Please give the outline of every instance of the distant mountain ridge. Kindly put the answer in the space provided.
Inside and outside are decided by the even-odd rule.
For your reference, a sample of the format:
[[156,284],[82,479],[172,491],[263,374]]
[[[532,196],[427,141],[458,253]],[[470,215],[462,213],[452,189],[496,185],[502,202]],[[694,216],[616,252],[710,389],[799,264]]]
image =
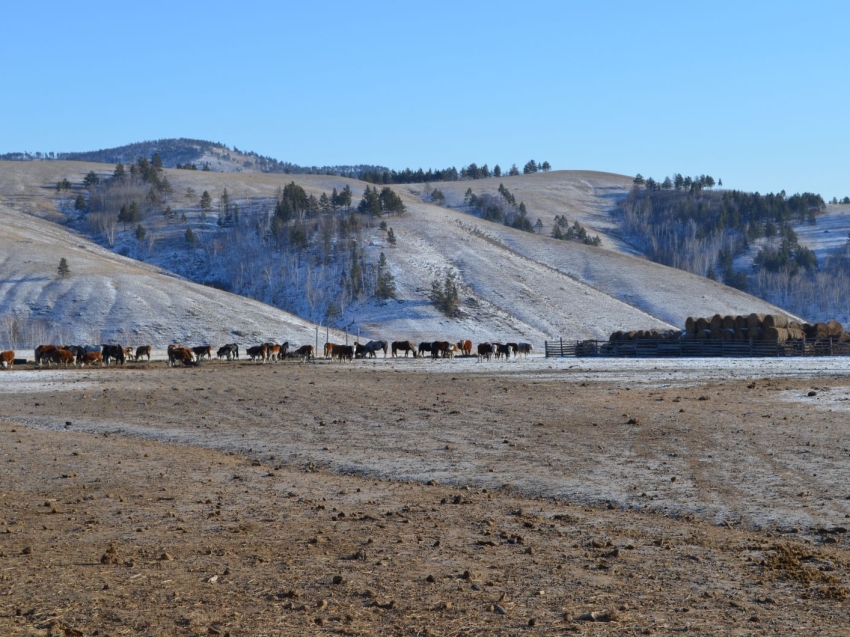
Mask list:
[[159,155],[165,167],[173,168],[184,165],[194,164],[199,170],[205,167],[214,172],[250,172],[300,174],[331,174],[356,178],[362,173],[371,173],[388,171],[387,167],[372,165],[303,166],[294,163],[260,155],[256,152],[241,150],[235,146],[231,149],[224,143],[186,138],[170,138],[132,143],[117,147],[92,151],[49,153],[12,152],[0,155],[0,160],[13,161],[43,161],[58,160],[118,164],[132,164],[140,157],[151,158],[155,152]]

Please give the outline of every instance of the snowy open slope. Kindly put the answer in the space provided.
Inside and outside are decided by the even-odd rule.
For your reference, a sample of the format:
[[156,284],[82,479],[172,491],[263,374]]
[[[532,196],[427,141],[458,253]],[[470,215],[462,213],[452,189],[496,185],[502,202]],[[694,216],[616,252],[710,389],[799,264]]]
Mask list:
[[[613,330],[682,327],[686,316],[780,311],[763,301],[704,278],[648,262],[621,241],[609,212],[614,200],[628,192],[630,177],[586,171],[558,171],[493,179],[431,184],[443,191],[449,204],[460,206],[466,189],[495,194],[501,182],[528,208],[530,219],[541,218],[545,228],[539,236],[481,220],[461,211],[423,203],[424,184],[394,186],[409,210],[404,216],[387,218],[399,241],[391,247],[376,222],[364,231],[368,258],[374,263],[383,251],[397,285],[398,299],[382,303],[372,300],[348,309],[340,324],[365,337],[421,340],[470,338],[474,340],[526,340],[539,346],[544,338],[606,338]],[[0,313],[44,320],[71,331],[66,340],[122,340],[162,346],[168,342],[283,340],[314,343],[316,334],[309,322],[264,305],[169,275],[158,268],[118,256],[60,228],[29,215],[58,219],[70,203],[59,199],[54,185],[65,176],[77,185],[89,170],[108,176],[113,166],[75,162],[0,162],[0,219],[9,230],[0,238]],[[225,188],[242,209],[269,207],[285,184],[294,181],[316,196],[349,185],[357,202],[365,187],[364,182],[327,175],[282,175],[165,170],[175,192],[168,202],[180,213],[197,215],[197,194],[207,189],[216,198]],[[151,219],[148,223],[157,251],[146,258],[161,265],[185,262],[184,224],[163,224]],[[432,280],[455,273],[461,291],[461,317],[450,319],[439,313],[427,299]],[[548,238],[555,215],[564,215],[602,237],[602,246],[594,247]],[[73,276],[59,280],[55,271],[62,256],[67,259]]]
[[[18,318],[19,339],[35,334],[66,342],[121,342],[125,344],[149,344],[159,348],[176,341],[189,344],[237,342],[249,345],[268,340],[314,344],[316,328],[305,321],[260,303],[174,277],[158,269],[112,253],[50,222],[12,211],[0,203],[0,318],[0,341],[5,346],[16,346],[9,334],[11,317]],[[61,257],[66,259],[71,272],[69,277],[59,278],[57,270]]]

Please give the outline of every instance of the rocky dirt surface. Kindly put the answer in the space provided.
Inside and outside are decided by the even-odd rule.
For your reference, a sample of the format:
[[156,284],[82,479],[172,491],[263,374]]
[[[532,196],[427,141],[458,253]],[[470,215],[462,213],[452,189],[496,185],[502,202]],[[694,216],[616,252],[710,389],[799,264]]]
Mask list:
[[168,369],[162,361],[102,370],[37,370],[25,365],[0,375],[0,635],[508,635],[721,633],[734,635],[847,634],[850,552],[845,411],[850,381],[841,373],[812,380],[758,370],[758,379],[723,377],[664,379],[663,374],[590,372],[584,369],[421,361],[305,365],[212,362],[193,369]]

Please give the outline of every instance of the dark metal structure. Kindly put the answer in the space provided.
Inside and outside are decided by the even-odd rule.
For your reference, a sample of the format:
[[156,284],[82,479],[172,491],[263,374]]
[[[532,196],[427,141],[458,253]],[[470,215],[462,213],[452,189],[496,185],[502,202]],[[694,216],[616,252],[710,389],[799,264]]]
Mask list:
[[807,356],[841,356],[850,355],[850,342],[843,342],[836,339],[800,340],[782,342],[755,340],[744,341],[700,339],[647,339],[628,341],[599,341],[595,340],[573,341],[558,340],[545,341],[545,357],[618,357],[641,358],[674,357],[716,357],[739,358],[762,357]]

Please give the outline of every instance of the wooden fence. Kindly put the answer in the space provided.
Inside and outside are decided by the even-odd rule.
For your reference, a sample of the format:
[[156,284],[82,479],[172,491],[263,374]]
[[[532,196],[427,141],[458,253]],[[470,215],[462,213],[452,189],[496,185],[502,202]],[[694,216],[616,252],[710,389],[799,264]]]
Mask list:
[[721,357],[736,358],[802,356],[837,356],[850,355],[850,342],[841,342],[831,339],[780,342],[755,340],[743,341],[696,339],[692,340],[648,339],[612,342],[591,340],[577,341],[566,341],[561,339],[545,341],[545,357],[618,357],[641,358],[674,357]]

